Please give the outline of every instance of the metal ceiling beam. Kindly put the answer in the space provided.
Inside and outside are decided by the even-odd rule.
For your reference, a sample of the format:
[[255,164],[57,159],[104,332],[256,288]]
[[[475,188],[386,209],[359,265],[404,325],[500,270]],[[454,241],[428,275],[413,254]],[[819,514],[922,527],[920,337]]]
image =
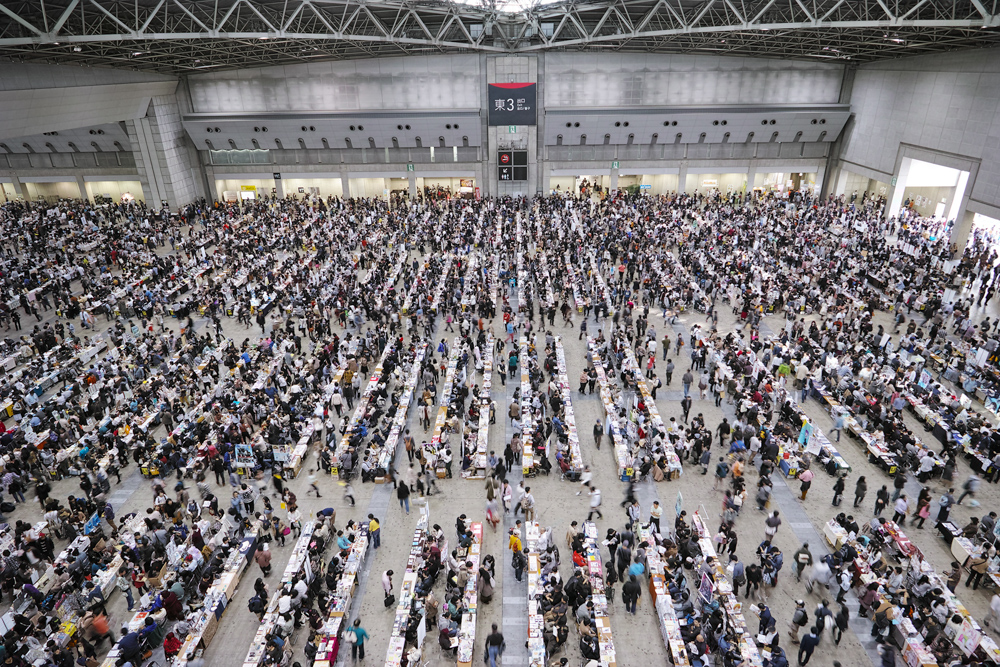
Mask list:
[[[1,1],[0,12],[12,20],[0,25],[0,56],[60,58],[58,47],[85,45],[85,52],[63,54],[76,62],[122,62],[136,47],[155,53],[162,43],[184,43],[196,47],[188,53],[177,54],[178,62],[148,62],[135,67],[188,70],[201,53],[210,53],[209,43],[232,48],[232,57],[221,65],[238,66],[241,59],[259,65],[261,50],[284,60],[309,61],[299,54],[305,45],[329,58],[331,49],[349,58],[352,48],[366,55],[459,51],[498,53],[525,53],[549,50],[614,49],[683,52],[747,52],[776,57],[829,56],[809,53],[811,37],[827,34],[844,55],[868,60],[910,52],[899,44],[930,51],[979,46],[1000,41],[1000,36],[981,29],[1000,27],[1000,17],[981,0],[720,0],[601,0],[542,4],[520,13],[508,13],[491,8],[448,2],[427,3],[420,0],[89,0]],[[881,45],[876,34],[890,31],[902,41]],[[46,11],[60,14],[52,30],[46,30]],[[542,22],[557,25],[550,37],[541,33]],[[279,47],[276,41],[305,42]]]

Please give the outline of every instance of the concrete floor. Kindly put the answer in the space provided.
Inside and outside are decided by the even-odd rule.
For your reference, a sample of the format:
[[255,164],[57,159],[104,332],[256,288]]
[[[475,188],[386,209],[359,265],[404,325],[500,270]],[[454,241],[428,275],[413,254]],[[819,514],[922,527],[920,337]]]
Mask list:
[[[395,611],[384,609],[379,579],[385,569],[395,569],[397,583],[401,577],[419,512],[404,513],[395,500],[391,485],[355,484],[357,507],[351,508],[343,502],[341,489],[328,474],[318,474],[322,498],[307,495],[306,473],[289,483],[306,518],[324,507],[335,506],[339,525],[374,513],[382,522],[382,548],[370,553],[352,615],[360,618],[371,636],[366,664],[382,664]],[[820,537],[823,524],[843,508],[831,508],[833,479],[820,472],[805,503],[777,475],[772,507],[780,510],[785,521],[774,540],[789,562],[768,601],[783,633],[797,599],[805,599],[810,612],[820,598],[818,591],[812,597],[790,575],[790,555],[806,540],[816,556],[827,546]],[[509,646],[503,664],[524,664],[526,628],[526,584],[513,580],[505,531],[485,528],[483,554],[493,553],[503,573],[498,572],[496,593],[491,605],[480,605],[474,664],[482,658],[482,647],[492,622],[501,626]],[[604,518],[596,521],[601,535],[610,527],[621,529],[627,517],[617,506],[624,494],[609,445],[597,451],[589,434],[595,420],[604,416],[599,397],[574,394],[573,400],[584,463],[591,465],[595,484],[604,494]],[[619,598],[610,613],[619,665],[664,664],[669,660],[645,589],[635,617],[626,616]],[[251,565],[205,656],[209,665],[230,667],[241,664],[258,625],[246,606],[260,571]],[[571,520],[586,520],[587,500],[576,495],[579,487],[554,475],[528,481],[537,502],[537,519],[543,527],[551,526],[563,553],[562,575],[565,581],[571,575],[570,558],[562,538]],[[696,469],[687,468],[679,480],[640,484],[639,497],[644,513],[655,498],[671,509],[680,490],[688,514],[701,507],[713,524],[720,512],[722,492],[714,491]],[[455,517],[464,511],[473,522],[485,520],[484,482],[456,478],[438,481],[441,494],[428,498],[431,524],[438,523],[453,540]],[[867,621],[861,619],[834,652],[828,632],[811,665],[829,666],[835,658],[844,664],[864,664],[872,658]],[[858,474],[867,476],[869,493],[864,506],[854,513],[859,520],[871,518],[875,491],[890,478],[868,462],[860,447],[845,436],[840,451],[854,469],[847,481],[848,498]],[[152,501],[151,485],[130,465],[111,495],[118,514],[144,510]],[[740,560],[750,562],[763,535],[763,515],[749,505],[737,522]],[[947,547],[928,525],[924,531],[912,529],[910,537],[939,572],[948,568],[952,559]],[[491,448],[500,452],[510,436],[506,410],[515,385],[494,382],[493,395],[498,404],[497,421],[490,431]],[[584,367],[585,341],[578,340],[578,318],[571,329],[556,323],[555,334],[562,334],[571,383]],[[680,416],[680,376],[686,365],[679,362],[673,385],[660,389],[656,404],[664,420]],[[955,507],[951,519],[960,526],[983,509],[1000,506],[998,486],[984,484],[979,494],[982,508]],[[717,409],[710,395],[704,402],[695,396],[691,414],[703,413],[710,429],[734,413],[728,403]],[[991,594],[959,587],[958,596],[979,620],[985,619]],[[291,551],[291,540],[285,549],[273,544],[273,574],[266,580],[274,591]],[[704,318],[696,313],[685,316],[672,328],[655,316],[650,317],[657,334],[681,332]],[[454,658],[442,656],[434,635],[429,635],[423,656],[430,666],[454,664]],[[821,428],[829,428],[833,422],[819,404],[812,400],[803,407]],[[40,518],[37,502],[20,505],[8,518],[32,521]],[[52,495],[63,499],[79,491],[75,478],[55,482]],[[582,664],[576,633],[572,627],[564,653],[573,665]],[[108,607],[116,624],[129,618],[123,597],[116,594]],[[256,333],[224,318],[225,335],[239,341]],[[736,325],[728,307],[720,302],[720,333]],[[308,634],[302,628],[295,634],[296,660],[306,662],[300,650]],[[408,422],[418,441],[422,434],[411,408]],[[957,485],[971,472],[963,460],[956,474]],[[771,316],[764,325],[778,331],[783,321]],[[925,432],[911,415],[907,417],[918,436]],[[907,492],[915,498],[919,488],[913,478]],[[513,487],[521,477],[519,468],[508,477]],[[782,643],[792,660],[794,652],[785,636]],[[316,460],[313,452],[304,465],[314,469]],[[890,318],[882,312],[875,321],[888,324]],[[400,447],[396,460],[400,466],[406,458]],[[493,334],[503,336],[499,317]],[[21,321],[28,332],[33,324],[25,319]],[[663,362],[658,360],[657,372],[662,374]],[[674,515],[668,508],[664,521]],[[591,320],[590,332],[599,328]]]

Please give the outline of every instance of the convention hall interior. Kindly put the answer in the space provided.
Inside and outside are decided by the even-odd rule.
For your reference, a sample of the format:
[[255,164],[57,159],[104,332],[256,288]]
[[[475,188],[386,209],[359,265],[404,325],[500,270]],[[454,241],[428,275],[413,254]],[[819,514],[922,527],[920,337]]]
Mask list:
[[642,667],[1000,667],[1000,153],[1000,1],[981,0],[0,0],[0,661],[7,667],[471,667]]

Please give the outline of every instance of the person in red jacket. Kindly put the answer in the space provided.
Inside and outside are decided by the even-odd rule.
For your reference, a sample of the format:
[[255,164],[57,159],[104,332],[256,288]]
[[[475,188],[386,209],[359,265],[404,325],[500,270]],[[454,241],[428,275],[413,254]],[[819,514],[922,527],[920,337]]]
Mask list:
[[178,654],[183,643],[175,636],[173,632],[169,632],[166,636],[163,643],[164,654],[168,658],[172,658]]

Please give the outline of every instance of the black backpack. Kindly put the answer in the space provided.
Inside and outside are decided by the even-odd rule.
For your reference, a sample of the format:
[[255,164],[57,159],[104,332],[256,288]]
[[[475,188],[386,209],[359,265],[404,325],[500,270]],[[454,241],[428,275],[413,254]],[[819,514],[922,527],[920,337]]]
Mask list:
[[248,604],[248,611],[255,613],[261,613],[265,610],[265,606],[263,601],[261,597],[256,595],[249,599]]

